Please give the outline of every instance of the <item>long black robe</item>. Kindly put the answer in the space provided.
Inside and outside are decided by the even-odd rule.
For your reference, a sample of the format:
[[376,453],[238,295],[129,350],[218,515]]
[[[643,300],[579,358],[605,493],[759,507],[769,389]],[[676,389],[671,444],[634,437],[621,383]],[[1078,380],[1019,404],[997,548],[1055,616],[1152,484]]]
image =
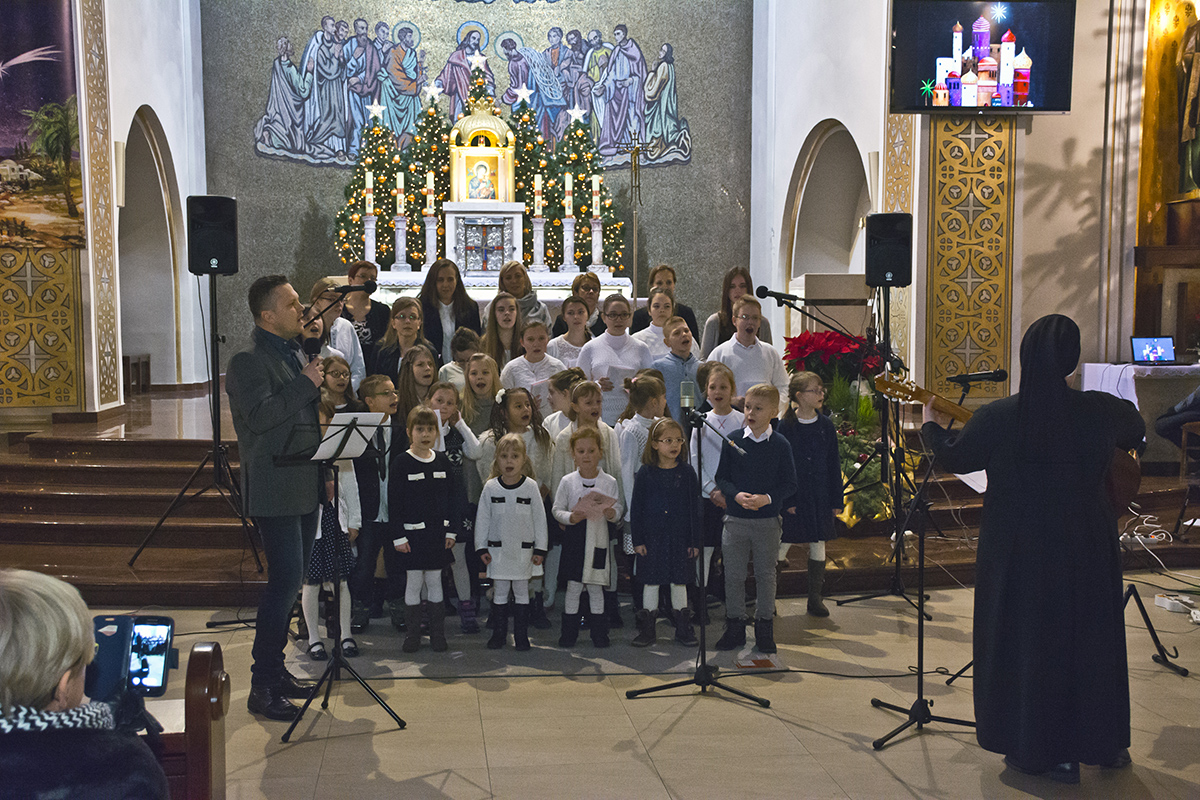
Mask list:
[[1104,476],[1116,445],[1130,450],[1141,445],[1145,425],[1132,403],[1104,393],[1066,390],[1061,398],[1066,424],[1054,437],[1057,452],[1035,462],[1019,456],[1018,394],[981,408],[956,437],[933,423],[925,423],[923,435],[945,469],[959,474],[986,468],[988,476],[976,563],[974,635],[974,702],[979,745],[988,750],[1009,755],[1026,764],[1104,763],[1130,743],[1130,715],[1121,572],[1116,515],[1105,493]]

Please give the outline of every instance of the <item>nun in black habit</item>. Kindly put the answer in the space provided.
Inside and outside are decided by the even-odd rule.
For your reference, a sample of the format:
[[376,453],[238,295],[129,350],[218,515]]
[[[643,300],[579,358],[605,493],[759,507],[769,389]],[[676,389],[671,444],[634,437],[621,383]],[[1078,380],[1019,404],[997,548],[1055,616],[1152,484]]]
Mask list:
[[1130,712],[1117,515],[1105,491],[1105,475],[1116,448],[1142,450],[1145,424],[1133,404],[1106,393],[1073,391],[1066,383],[1080,356],[1080,329],[1069,317],[1051,314],[1032,323],[1022,340],[1020,393],[982,407],[955,436],[943,427],[950,420],[927,406],[922,434],[943,468],[959,474],[986,468],[988,478],[978,544],[974,617],[974,702],[978,741],[982,748],[1005,755],[1009,767],[1066,782],[1078,782],[1078,763],[1120,767],[1129,762]]

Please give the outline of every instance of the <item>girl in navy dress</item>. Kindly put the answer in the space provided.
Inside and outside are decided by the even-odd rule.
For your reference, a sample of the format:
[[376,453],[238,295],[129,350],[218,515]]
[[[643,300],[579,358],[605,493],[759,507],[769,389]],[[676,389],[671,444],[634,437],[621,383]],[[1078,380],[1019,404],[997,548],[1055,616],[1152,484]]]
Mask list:
[[697,549],[693,540],[693,528],[696,523],[699,485],[695,472],[684,456],[685,437],[681,425],[665,416],[652,424],[633,487],[630,517],[634,551],[637,555],[635,573],[643,585],[643,607],[637,613],[637,634],[631,643],[636,647],[650,646],[656,641],[655,622],[661,584],[670,584],[671,603],[676,613],[676,642],[692,647],[697,643],[688,606],[687,587],[695,577]]
[[438,437],[438,418],[430,408],[416,407],[406,417],[410,448],[398,457],[389,477],[388,501],[394,548],[400,553],[400,566],[406,571],[407,583],[405,595],[406,635],[401,650],[411,654],[419,649],[421,633],[421,600],[424,593],[429,609],[429,635],[431,647],[435,652],[444,652],[448,647],[444,631],[445,609],[441,576],[457,537],[455,522],[461,518],[457,506],[454,476],[447,455],[433,451]]
[[811,372],[798,372],[791,377],[788,388],[789,403],[777,430],[790,442],[799,485],[797,495],[784,503],[782,543],[779,556],[781,561],[792,544],[808,543],[808,614],[820,617],[830,616],[822,600],[822,593],[826,563],[825,541],[836,538],[835,517],[843,508],[843,486],[836,428],[821,411],[826,390],[819,376]]

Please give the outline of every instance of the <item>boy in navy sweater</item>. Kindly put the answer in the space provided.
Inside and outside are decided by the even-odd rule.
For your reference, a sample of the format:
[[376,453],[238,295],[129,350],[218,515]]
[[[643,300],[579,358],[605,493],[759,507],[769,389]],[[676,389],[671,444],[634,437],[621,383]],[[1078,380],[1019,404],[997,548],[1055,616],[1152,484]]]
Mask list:
[[778,413],[780,394],[776,387],[766,383],[753,386],[745,395],[744,428],[730,437],[746,454],[737,453],[728,443],[724,445],[715,478],[718,490],[724,495],[726,510],[722,547],[726,586],[726,628],[716,645],[717,650],[733,650],[745,646],[745,585],[749,560],[753,558],[757,587],[755,644],[760,653],[776,653],[773,635],[773,622],[776,586],[775,565],[782,534],[781,519],[782,502],[792,496],[798,488],[791,448],[786,439],[772,429],[770,422]]

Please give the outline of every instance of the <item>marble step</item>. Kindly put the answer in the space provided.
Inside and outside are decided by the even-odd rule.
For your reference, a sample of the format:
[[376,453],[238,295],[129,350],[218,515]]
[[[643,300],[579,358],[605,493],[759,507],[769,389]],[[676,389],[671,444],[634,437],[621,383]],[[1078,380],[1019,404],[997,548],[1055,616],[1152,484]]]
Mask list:
[[[115,486],[97,487],[77,485],[38,486],[11,484],[0,485],[0,514],[20,514],[47,518],[66,515],[110,516],[122,520],[150,518],[152,522],[163,514],[178,493],[178,489],[129,486]],[[197,497],[193,496],[195,491],[205,487],[201,484],[188,494],[190,499],[175,513],[198,519],[221,519],[233,516],[228,500],[215,490],[210,490]]]
[[[129,555],[144,540],[158,521],[158,517],[121,517],[84,515],[59,515],[51,518],[30,514],[0,514],[0,543],[51,545],[70,545],[74,544],[103,545],[129,548]],[[240,520],[230,513],[226,519],[194,519],[187,514],[185,509],[184,513],[173,514],[154,535],[151,546],[169,548],[217,548],[240,549],[246,541]]]

